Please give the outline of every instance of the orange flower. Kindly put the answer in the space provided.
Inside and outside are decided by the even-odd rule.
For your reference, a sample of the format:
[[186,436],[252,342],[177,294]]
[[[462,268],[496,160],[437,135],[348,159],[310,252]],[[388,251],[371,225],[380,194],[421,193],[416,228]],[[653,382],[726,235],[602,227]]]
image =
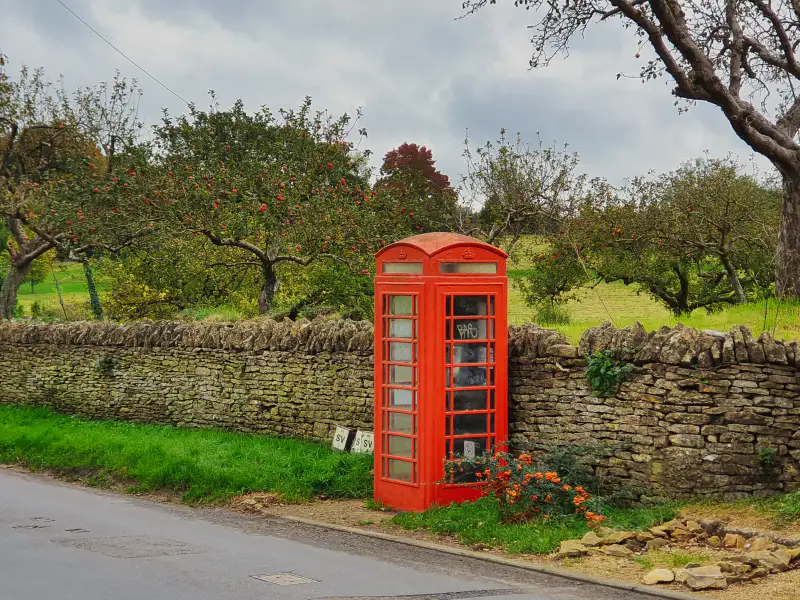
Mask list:
[[561,490],[566,492],[570,491],[572,489],[570,485],[566,484],[561,488]]
[[529,473],[524,476],[524,480],[527,482],[529,482],[534,476],[535,475]]
[[532,462],[532,458],[530,454],[523,454],[519,456],[519,461],[524,464],[529,466]]
[[476,478],[482,478],[483,476],[483,474],[479,472],[475,474]]
[[541,481],[543,478],[544,480],[544,475],[540,472],[536,472],[535,474],[534,472],[534,477]]

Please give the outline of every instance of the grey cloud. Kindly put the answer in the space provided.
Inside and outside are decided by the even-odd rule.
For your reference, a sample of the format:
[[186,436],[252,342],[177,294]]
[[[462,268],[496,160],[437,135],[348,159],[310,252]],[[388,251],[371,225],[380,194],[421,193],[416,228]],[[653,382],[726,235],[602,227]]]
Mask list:
[[[614,79],[616,70],[634,71],[635,40],[611,28],[599,28],[573,49],[571,57],[537,73],[525,70],[530,49],[525,26],[532,15],[503,5],[475,17],[457,21],[461,0],[408,0],[400,2],[369,0],[282,0],[68,0],[68,4],[137,61],[186,98],[205,106],[207,90],[215,88],[224,107],[240,96],[251,110],[265,103],[272,108],[297,106],[308,93],[319,107],[339,113],[363,106],[376,166],[385,152],[405,141],[429,145],[442,169],[456,181],[462,168],[461,145],[466,127],[475,142],[495,139],[500,127],[522,132],[532,142],[538,130],[546,142],[567,143],[582,155],[583,167],[589,174],[606,176],[615,181],[651,169],[667,170],[707,149],[717,153],[746,149],[731,133],[722,116],[706,107],[678,117],[667,89],[655,84],[644,86]],[[1,50],[17,63],[41,64],[53,77],[63,71],[70,87],[106,80],[117,66],[125,75],[137,77],[145,91],[141,111],[148,122],[154,123],[164,105],[174,113],[183,109],[181,103],[139,72],[51,0],[30,0],[9,6],[0,25]]]

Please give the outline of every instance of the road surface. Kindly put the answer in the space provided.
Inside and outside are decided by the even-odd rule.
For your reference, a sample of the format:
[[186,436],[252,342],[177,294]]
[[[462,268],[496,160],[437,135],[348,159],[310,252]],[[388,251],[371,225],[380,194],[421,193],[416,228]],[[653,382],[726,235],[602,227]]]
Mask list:
[[0,468],[0,599],[5,600],[276,600],[397,598],[404,595],[405,600],[455,600],[477,598],[536,600],[645,600],[646,596],[575,582],[485,562],[280,520],[243,516],[220,509],[198,509],[154,503],[136,498],[83,488],[10,469]]

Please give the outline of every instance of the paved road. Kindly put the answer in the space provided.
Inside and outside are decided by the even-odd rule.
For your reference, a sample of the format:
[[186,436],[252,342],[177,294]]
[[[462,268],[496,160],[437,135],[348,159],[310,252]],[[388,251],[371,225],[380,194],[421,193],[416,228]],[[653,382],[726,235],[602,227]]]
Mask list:
[[411,600],[454,600],[477,598],[548,600],[644,600],[645,596],[582,584],[498,565],[283,521],[237,515],[220,509],[192,509],[159,504],[78,487],[0,467],[0,599],[7,600],[229,600],[359,598],[417,596]]

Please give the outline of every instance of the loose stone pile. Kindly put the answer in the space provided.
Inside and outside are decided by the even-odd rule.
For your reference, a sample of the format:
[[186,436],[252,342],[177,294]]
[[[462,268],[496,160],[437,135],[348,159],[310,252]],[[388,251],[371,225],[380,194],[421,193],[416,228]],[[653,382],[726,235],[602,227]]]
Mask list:
[[718,523],[701,523],[690,520],[673,520],[645,531],[639,532],[620,531],[602,527],[588,533],[580,540],[569,540],[562,542],[558,551],[551,557],[555,559],[575,558],[592,554],[603,554],[616,557],[630,558],[643,555],[652,550],[665,549],[682,544],[690,543],[730,551],[730,556],[713,564],[705,565],[690,563],[679,569],[655,568],[642,578],[644,584],[679,583],[693,590],[726,589],[729,584],[752,580],[794,568],[800,556],[800,546],[791,548],[780,545],[767,537],[754,536],[747,538],[739,534],[729,533],[721,535],[715,534],[719,527]]

